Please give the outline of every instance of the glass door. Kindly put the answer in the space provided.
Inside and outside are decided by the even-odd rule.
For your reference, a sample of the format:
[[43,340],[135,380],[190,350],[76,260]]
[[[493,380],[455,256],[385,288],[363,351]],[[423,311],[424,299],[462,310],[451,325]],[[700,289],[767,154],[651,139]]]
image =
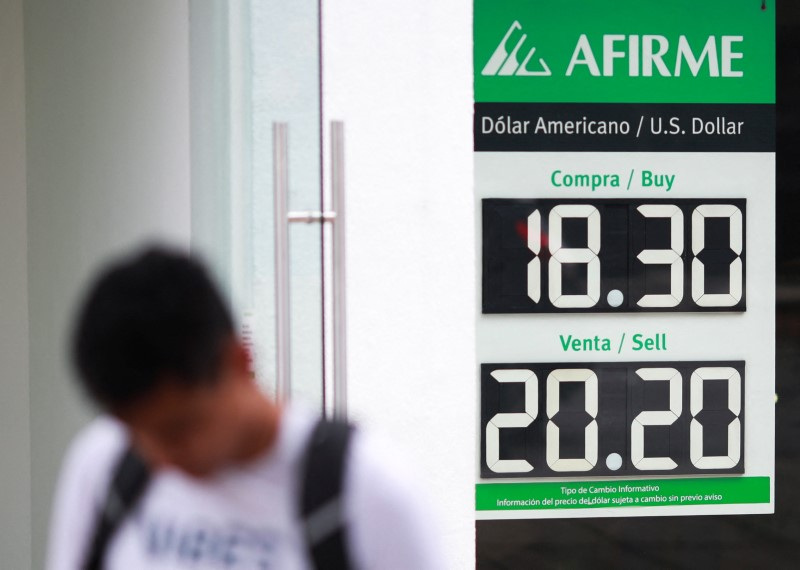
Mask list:
[[[321,153],[319,7],[317,0],[300,0],[289,3],[278,0],[251,0],[249,24],[251,66],[253,193],[252,207],[245,207],[252,215],[252,253],[253,271],[250,291],[245,283],[246,299],[244,304],[252,317],[255,361],[259,379],[271,391],[276,390],[276,304],[275,211],[275,152],[273,134],[277,122],[286,124],[286,157],[289,211],[321,211]],[[322,235],[319,223],[294,223],[289,226],[287,258],[289,271],[288,288],[288,310],[290,396],[321,406],[323,377],[322,304]]]
[[[192,124],[196,127],[193,136],[193,246],[210,263],[229,296],[242,333],[251,346],[257,380],[270,393],[276,395],[277,353],[276,265],[275,212],[276,181],[287,182],[286,210],[294,212],[321,212],[321,154],[319,0],[250,0],[240,3],[214,2],[192,2]],[[289,350],[287,365],[290,376],[289,398],[302,400],[321,410],[323,403],[323,231],[320,223],[290,223],[284,253],[288,263],[288,329]],[[277,129],[286,134],[276,148],[274,133]],[[275,156],[285,157],[285,162],[276,164]]]

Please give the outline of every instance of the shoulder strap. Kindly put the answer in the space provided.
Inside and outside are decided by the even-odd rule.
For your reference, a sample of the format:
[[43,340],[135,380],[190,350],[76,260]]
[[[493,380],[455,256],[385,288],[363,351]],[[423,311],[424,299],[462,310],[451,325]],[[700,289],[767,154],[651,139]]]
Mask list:
[[95,530],[83,570],[100,570],[109,541],[121,523],[131,510],[142,495],[150,478],[150,472],[144,461],[130,446],[123,454],[117,464],[113,473],[106,500],[95,526]]
[[316,570],[347,570],[351,567],[346,540],[346,530],[343,519],[342,493],[345,468],[345,458],[352,430],[350,425],[340,422],[333,422],[322,419],[317,423],[307,447],[302,481],[301,502],[301,515],[307,543]]

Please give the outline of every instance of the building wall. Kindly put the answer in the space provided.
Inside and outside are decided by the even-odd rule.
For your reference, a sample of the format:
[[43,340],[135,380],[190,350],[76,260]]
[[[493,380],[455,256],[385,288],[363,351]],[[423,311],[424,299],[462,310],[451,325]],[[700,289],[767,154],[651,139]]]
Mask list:
[[188,247],[190,231],[189,29],[188,0],[112,0],[65,2],[61,0],[24,0],[25,63],[27,96],[28,266],[30,337],[30,403],[33,566],[42,568],[52,494],[63,453],[72,436],[91,414],[73,384],[66,349],[73,307],[92,270],[107,256],[145,240],[160,239]]
[[0,263],[0,361],[2,368],[0,383],[0,486],[2,490],[2,507],[0,511],[0,550],[3,566],[10,568],[31,568],[30,507],[30,425],[28,375],[28,323],[26,207],[25,120],[25,102],[22,0],[0,0]]
[[389,432],[411,455],[426,478],[443,529],[444,545],[453,568],[474,568],[474,505],[477,375],[474,364],[475,334],[474,238],[472,148],[471,3],[455,0],[431,2],[416,0],[391,5],[365,0],[345,0],[323,4],[323,56],[325,120],[344,120],[346,147],[349,404],[353,417]]

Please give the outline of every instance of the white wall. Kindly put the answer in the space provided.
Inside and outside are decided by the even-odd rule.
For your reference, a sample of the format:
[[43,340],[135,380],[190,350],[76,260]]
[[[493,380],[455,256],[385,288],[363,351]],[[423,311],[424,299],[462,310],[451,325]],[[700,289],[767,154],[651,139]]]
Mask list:
[[0,0],[0,263],[0,361],[3,370],[0,379],[0,492],[2,497],[0,511],[0,566],[23,569],[31,567],[30,510],[30,427],[28,373],[27,257],[26,219],[25,110],[22,0]]
[[474,568],[474,504],[477,379],[475,364],[475,303],[472,149],[471,2],[414,0],[389,5],[367,0],[342,0],[324,5],[323,23],[325,120],[344,119],[346,136],[349,403],[352,416],[389,432],[408,449],[412,450],[437,500],[444,529],[445,548],[454,568]]
[[188,0],[86,0],[78,3],[59,0],[24,0],[27,106],[28,240],[30,343],[30,407],[31,411],[33,568],[42,568],[52,492],[63,452],[74,432],[89,416],[75,389],[66,357],[67,333],[77,295],[100,260],[145,238],[162,238],[188,247],[190,230],[189,27]]

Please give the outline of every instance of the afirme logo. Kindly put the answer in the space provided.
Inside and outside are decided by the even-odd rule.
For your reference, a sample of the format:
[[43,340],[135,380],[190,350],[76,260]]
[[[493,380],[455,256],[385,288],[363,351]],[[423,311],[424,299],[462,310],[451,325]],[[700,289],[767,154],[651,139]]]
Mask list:
[[487,76],[509,76],[513,75],[522,76],[548,76],[552,74],[545,61],[539,57],[540,70],[529,70],[528,65],[536,50],[533,46],[521,64],[518,59],[518,54],[528,36],[523,32],[510,54],[507,49],[508,41],[516,31],[521,31],[522,27],[518,21],[514,21],[497,47],[480,74]]
[[[592,43],[586,34],[581,34],[577,40],[564,75],[570,77],[578,70],[585,70],[591,76],[613,77],[617,75],[626,75],[630,77],[680,77],[688,72],[693,76],[704,75],[710,77],[743,77],[743,71],[734,68],[737,62],[745,57],[738,45],[744,43],[744,37],[740,35],[708,36],[704,41],[691,44],[685,35],[681,35],[675,40],[662,35],[638,35],[604,34]],[[544,59],[538,58],[541,68],[530,70],[529,65],[537,48],[531,47],[523,61],[519,62],[518,55],[529,35],[522,33],[509,54],[508,48],[511,37],[523,29],[519,21],[514,21],[481,72],[482,76],[551,76],[551,71]]]

